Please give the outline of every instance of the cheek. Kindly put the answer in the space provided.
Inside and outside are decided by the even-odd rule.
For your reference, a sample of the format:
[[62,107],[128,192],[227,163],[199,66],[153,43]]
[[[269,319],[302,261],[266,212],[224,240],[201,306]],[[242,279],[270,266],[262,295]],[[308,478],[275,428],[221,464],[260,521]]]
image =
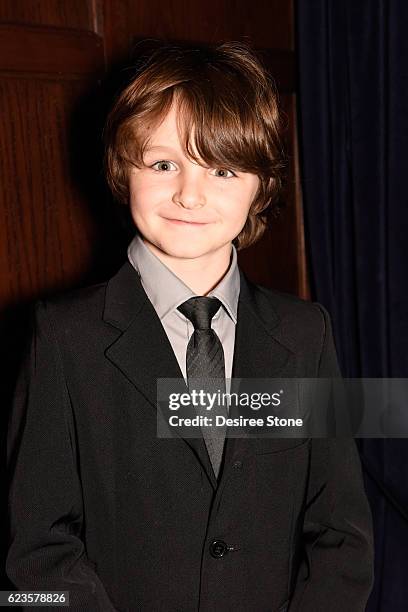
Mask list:
[[249,189],[244,193],[240,193],[237,198],[236,203],[236,218],[241,220],[245,221],[247,217],[251,207],[252,203],[257,192],[257,190]]
[[244,226],[246,222],[250,209],[258,190],[257,185],[255,188],[252,184],[250,187],[245,190],[240,190],[240,192],[236,194],[234,205],[232,208],[231,223],[234,227],[236,232],[239,233]]
[[149,182],[141,180],[134,180],[130,185],[130,202],[132,213],[140,216],[144,216],[149,214],[161,200],[163,196],[162,192],[163,190],[153,185]]

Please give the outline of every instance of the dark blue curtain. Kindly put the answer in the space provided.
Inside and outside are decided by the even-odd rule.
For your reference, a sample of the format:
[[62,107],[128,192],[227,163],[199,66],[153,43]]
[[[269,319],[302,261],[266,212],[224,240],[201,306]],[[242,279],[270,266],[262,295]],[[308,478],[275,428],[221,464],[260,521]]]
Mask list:
[[[408,2],[401,0],[298,0],[296,8],[297,47],[298,51],[301,158],[306,226],[314,298],[323,303],[331,314],[343,375],[349,377],[408,377]],[[366,487],[373,513],[376,551],[375,584],[367,609],[371,612],[406,612],[408,608],[408,439],[368,439],[359,441]]]

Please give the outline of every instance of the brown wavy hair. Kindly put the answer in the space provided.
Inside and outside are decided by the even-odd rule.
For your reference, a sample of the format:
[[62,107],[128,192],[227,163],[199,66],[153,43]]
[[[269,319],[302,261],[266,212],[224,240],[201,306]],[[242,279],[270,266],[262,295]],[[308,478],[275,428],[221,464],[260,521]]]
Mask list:
[[[204,161],[208,166],[253,173],[260,178],[259,188],[251,205],[245,226],[233,242],[238,249],[245,248],[261,237],[271,217],[278,212],[285,157],[281,140],[281,122],[276,89],[260,60],[249,46],[241,42],[227,42],[216,46],[198,45],[188,47],[162,43],[140,61],[135,74],[117,99],[108,117],[104,131],[105,151],[104,164],[107,181],[115,198],[126,205],[129,200],[128,174],[131,164],[142,168],[144,150],[148,141],[146,126],[153,128],[163,120],[175,99],[178,103],[180,139],[186,155],[196,162]],[[192,125],[194,129],[194,142],[191,143]],[[191,144],[195,146],[198,156],[194,154]]]

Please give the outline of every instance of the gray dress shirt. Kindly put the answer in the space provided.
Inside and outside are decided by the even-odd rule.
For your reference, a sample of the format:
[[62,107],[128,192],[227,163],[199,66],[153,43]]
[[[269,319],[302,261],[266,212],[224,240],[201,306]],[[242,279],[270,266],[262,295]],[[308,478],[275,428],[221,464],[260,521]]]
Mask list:
[[[181,304],[196,294],[161,261],[145,244],[137,233],[129,246],[127,252],[129,261],[138,273],[143,287],[148,297],[155,309],[171,344],[182,373],[187,383],[186,366],[186,353],[188,341],[194,330],[193,324],[176,308]],[[222,306],[212,319],[212,328],[217,334],[223,346],[225,362],[225,371],[227,382],[226,392],[229,392],[229,379],[231,378],[234,349],[240,281],[236,250],[232,244],[230,265],[227,272],[215,288],[210,291],[206,296],[219,298]]]

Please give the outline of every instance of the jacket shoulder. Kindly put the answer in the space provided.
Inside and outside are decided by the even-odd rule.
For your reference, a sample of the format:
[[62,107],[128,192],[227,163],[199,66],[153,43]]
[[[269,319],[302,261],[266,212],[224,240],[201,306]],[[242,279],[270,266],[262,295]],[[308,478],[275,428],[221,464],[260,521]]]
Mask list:
[[276,340],[288,348],[297,355],[301,354],[319,359],[327,342],[332,342],[332,332],[330,318],[324,307],[319,303],[306,300],[296,296],[257,285],[252,285],[252,294],[257,306],[257,311]]
[[44,334],[54,338],[61,347],[65,346],[70,350],[76,350],[76,346],[94,348],[112,327],[103,320],[106,290],[109,280],[106,281],[60,292],[36,301],[33,306],[32,319],[32,328],[40,338]]
[[104,281],[99,283],[60,292],[54,295],[36,301],[34,306],[37,311],[42,311],[60,320],[74,318],[90,318],[98,314],[102,315],[105,297],[106,289],[108,281]]
[[302,328],[307,327],[311,327],[315,332],[325,328],[330,319],[329,315],[326,310],[320,303],[307,300],[291,294],[268,288],[258,285],[253,285],[254,294],[258,303],[262,309],[273,309],[276,316],[276,324],[289,325]]

